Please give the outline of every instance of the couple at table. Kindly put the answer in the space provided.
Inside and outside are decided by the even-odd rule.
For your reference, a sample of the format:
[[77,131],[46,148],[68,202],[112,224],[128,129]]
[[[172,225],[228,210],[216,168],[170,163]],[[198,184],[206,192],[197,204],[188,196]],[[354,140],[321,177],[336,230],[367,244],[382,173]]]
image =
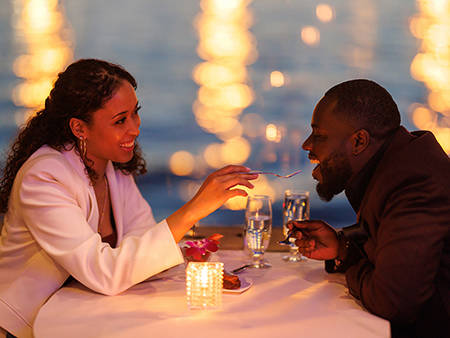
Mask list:
[[[43,109],[36,114],[19,133],[10,150],[0,183],[0,211],[5,213],[0,245],[0,332],[25,338],[31,336],[33,322],[39,309],[71,276],[92,290],[107,295],[117,294],[157,273],[181,263],[183,258],[177,243],[194,223],[214,211],[230,198],[248,194],[238,186],[253,188],[251,181],[258,176],[246,173],[250,170],[243,166],[230,165],[209,175],[193,198],[178,210],[159,223],[154,220],[151,209],[138,190],[133,177],[147,171],[137,140],[140,122],[135,78],[121,67],[101,60],[86,59],[75,62],[59,75]],[[350,292],[370,311],[390,320],[395,334],[409,327],[443,330],[449,307],[448,223],[449,219],[449,160],[430,132],[410,133],[400,126],[398,109],[387,91],[370,80],[354,80],[339,84],[328,91],[315,108],[312,120],[312,133],[303,145],[311,160],[319,162],[313,172],[319,195],[327,201],[344,189],[358,216],[358,225],[338,232],[324,222],[316,221],[291,224],[302,254],[312,258],[326,260],[327,271],[345,271]]]

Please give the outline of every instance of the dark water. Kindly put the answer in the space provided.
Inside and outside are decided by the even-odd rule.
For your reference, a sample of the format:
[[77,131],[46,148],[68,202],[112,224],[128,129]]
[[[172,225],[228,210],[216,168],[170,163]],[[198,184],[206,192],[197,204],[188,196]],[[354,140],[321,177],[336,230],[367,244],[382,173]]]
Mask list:
[[[248,73],[245,82],[254,93],[254,100],[242,110],[241,121],[246,114],[259,114],[265,125],[272,123],[285,129],[281,143],[270,142],[264,137],[247,138],[252,150],[244,165],[257,169],[268,169],[284,172],[302,168],[304,173],[288,181],[270,179],[269,183],[275,191],[274,214],[274,226],[281,225],[281,197],[284,189],[293,187],[311,191],[311,218],[323,218],[335,227],[353,223],[355,216],[344,196],[337,196],[330,204],[320,201],[314,191],[314,183],[311,177],[311,165],[299,146],[308,134],[311,114],[316,102],[329,87],[344,80],[361,77],[374,79],[389,90],[398,104],[404,125],[411,129],[415,128],[410,118],[410,107],[413,102],[424,102],[427,92],[423,84],[410,76],[410,64],[418,50],[418,41],[409,33],[408,20],[417,10],[414,1],[369,0],[349,1],[327,1],[335,13],[331,22],[321,22],[314,12],[318,2],[313,0],[297,1],[260,0],[251,2],[238,2],[252,20],[245,31],[252,36],[257,57],[243,65]],[[180,150],[185,150],[196,156],[200,156],[209,143],[220,142],[215,134],[206,132],[196,122],[192,107],[198,95],[199,85],[191,78],[194,67],[204,61],[198,54],[197,49],[201,39],[194,25],[194,19],[203,12],[199,1],[186,0],[178,1],[135,0],[126,2],[76,0],[59,2],[55,10],[62,16],[62,27],[56,32],[73,55],[70,60],[88,57],[102,58],[124,65],[138,80],[138,96],[142,104],[142,129],[140,139],[149,167],[149,174],[139,179],[138,183],[144,196],[151,204],[157,219],[162,219],[184,203],[179,193],[186,181],[198,182],[214,169],[205,166],[192,177],[175,176],[169,169],[168,164],[172,154]],[[32,43],[20,23],[24,7],[14,1],[0,0],[0,149],[4,152],[16,131],[16,120],[24,108],[12,98],[14,89],[25,80],[13,71],[13,64],[19,56],[33,53]],[[237,225],[243,222],[243,212],[220,209],[201,223]],[[316,45],[309,45],[300,39],[300,32],[304,26],[314,26],[320,33],[320,42]],[[288,80],[280,89],[269,85],[269,74],[275,70],[283,72]]]

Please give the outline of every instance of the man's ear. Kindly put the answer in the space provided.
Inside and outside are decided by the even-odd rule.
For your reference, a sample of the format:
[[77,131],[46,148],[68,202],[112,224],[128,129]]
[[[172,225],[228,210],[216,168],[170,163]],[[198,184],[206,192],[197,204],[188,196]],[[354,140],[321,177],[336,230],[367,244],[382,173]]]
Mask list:
[[356,156],[363,152],[368,146],[370,142],[370,135],[367,130],[363,129],[360,129],[353,133],[351,137],[352,147],[352,154]]
[[69,125],[71,130],[75,137],[80,138],[86,138],[86,133],[85,122],[77,118],[71,118],[69,122]]

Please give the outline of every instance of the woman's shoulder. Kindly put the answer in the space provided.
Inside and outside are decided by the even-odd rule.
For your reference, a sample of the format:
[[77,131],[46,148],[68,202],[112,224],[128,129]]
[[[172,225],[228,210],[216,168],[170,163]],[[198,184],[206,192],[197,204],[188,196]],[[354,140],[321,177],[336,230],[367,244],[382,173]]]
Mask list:
[[83,166],[79,158],[76,154],[73,154],[73,149],[68,149],[58,150],[46,145],[44,145],[34,152],[27,160],[19,171],[19,174],[24,175],[30,173],[36,174],[37,173],[45,173],[58,176],[59,175],[70,174],[72,175],[76,172],[83,174]]

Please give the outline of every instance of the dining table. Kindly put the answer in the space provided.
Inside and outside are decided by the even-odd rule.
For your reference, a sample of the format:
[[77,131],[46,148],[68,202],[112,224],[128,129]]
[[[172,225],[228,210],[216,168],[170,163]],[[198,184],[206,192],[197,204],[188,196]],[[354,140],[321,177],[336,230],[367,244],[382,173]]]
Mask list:
[[[343,273],[325,273],[323,261],[306,259],[297,263],[282,260],[283,252],[266,252],[264,259],[272,265],[267,269],[247,268],[240,272],[241,287],[236,290],[223,290],[221,307],[214,309],[190,309],[187,302],[186,289],[185,264],[181,264],[152,277],[115,296],[106,296],[90,290],[75,280],[67,284],[52,295],[39,311],[34,324],[35,338],[70,337],[193,337],[197,338],[280,337],[358,337],[390,337],[390,325],[388,321],[366,311],[359,301],[349,294]],[[230,271],[249,262],[251,258],[245,250],[219,250],[209,260],[223,262],[225,270]]]

